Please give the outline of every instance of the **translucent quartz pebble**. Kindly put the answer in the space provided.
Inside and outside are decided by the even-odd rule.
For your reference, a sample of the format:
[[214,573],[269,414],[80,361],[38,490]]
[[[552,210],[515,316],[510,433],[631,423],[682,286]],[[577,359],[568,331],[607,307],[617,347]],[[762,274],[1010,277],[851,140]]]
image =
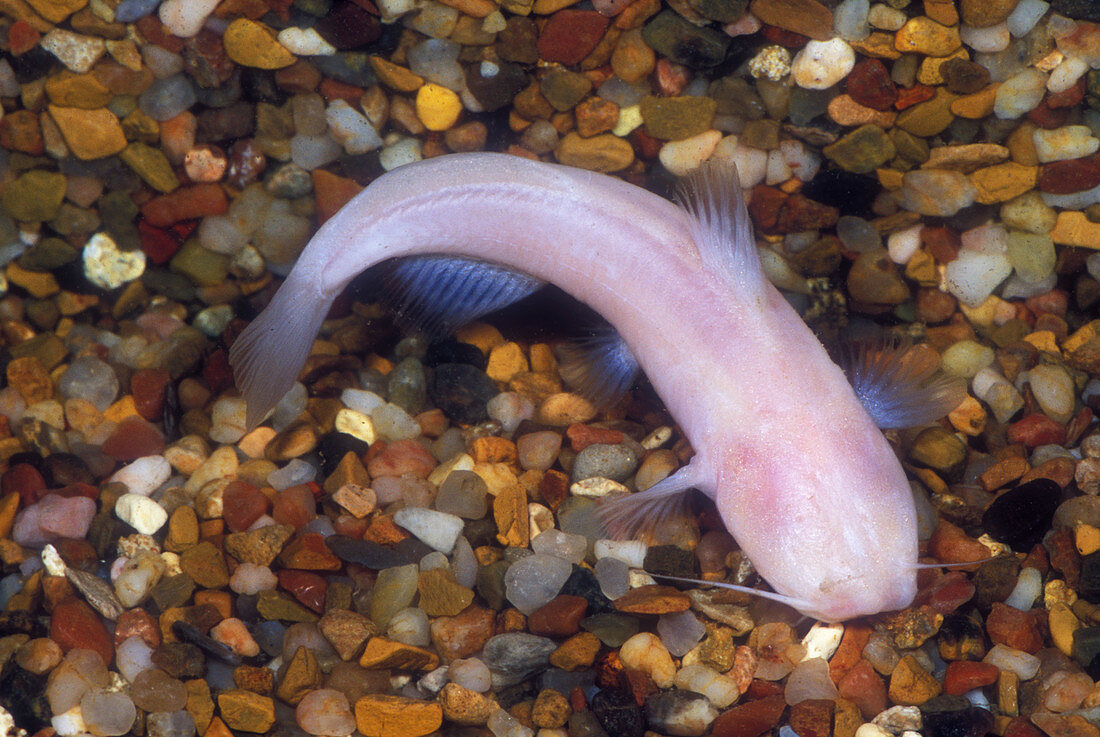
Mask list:
[[1015,587],[1004,603],[1021,611],[1029,611],[1042,592],[1042,575],[1034,568],[1028,567],[1021,570]]
[[449,680],[469,690],[479,693],[487,692],[491,687],[491,675],[489,669],[482,660],[475,658],[466,658],[453,661],[448,668],[448,676]]
[[163,456],[156,455],[139,458],[113,474],[107,481],[124,484],[130,493],[148,496],[171,478],[172,467]]
[[116,649],[116,664],[119,671],[126,680],[131,682],[143,671],[153,667],[152,658],[152,648],[139,637],[135,635],[124,640]]
[[394,515],[394,523],[411,533],[424,543],[435,550],[448,554],[452,551],[464,525],[463,520],[457,516],[423,508],[406,508],[399,509]]
[[554,556],[535,554],[519,560],[510,567],[505,575],[505,596],[519,610],[528,615],[555,598],[572,571],[572,565],[567,561]]
[[810,699],[820,699],[835,700],[838,696],[837,689],[830,676],[828,662],[821,658],[812,658],[803,661],[796,665],[788,678],[784,693],[785,700],[791,705],[797,704]]
[[53,714],[61,714],[78,705],[84,694],[90,690],[102,689],[108,686],[109,680],[108,673],[102,657],[99,653],[91,650],[74,649],[69,651],[60,665],[51,672],[46,690],[46,696]]
[[312,482],[317,479],[317,470],[315,466],[299,458],[294,458],[283,467],[269,473],[266,480],[277,491],[301,484]]
[[118,498],[115,507],[116,516],[141,534],[150,535],[155,533],[167,522],[168,516],[166,511],[154,499],[138,494],[127,493]]
[[326,114],[330,130],[335,138],[343,147],[345,152],[352,155],[363,154],[375,149],[382,145],[382,140],[375,128],[365,116],[353,108],[345,100],[337,99],[330,104]]
[[177,711],[149,713],[146,717],[146,737],[194,737],[196,730],[192,715],[187,710],[175,710]]
[[664,614],[659,617],[657,625],[657,630],[663,642],[671,654],[676,657],[682,657],[699,643],[706,631],[705,627],[691,610]]
[[870,32],[868,25],[868,17],[870,9],[870,0],[844,0],[836,8],[834,12],[834,29],[840,37],[848,41],[858,41],[867,38]]
[[290,148],[292,161],[301,168],[311,171],[330,163],[335,160],[342,154],[343,150],[338,142],[328,134],[319,135],[296,135],[291,139]]
[[1036,107],[1042,99],[1046,92],[1046,75],[1036,69],[1028,68],[1016,74],[1002,83],[995,93],[994,113],[998,119],[1015,119],[1020,117]]
[[347,407],[362,413],[369,415],[372,410],[385,403],[385,399],[379,395],[372,391],[367,391],[359,389],[345,389],[342,393],[340,397],[341,402]]
[[89,401],[100,411],[106,410],[117,396],[119,389],[118,379],[113,369],[105,362],[93,356],[82,356],[74,360],[62,374],[58,383],[58,389],[63,396],[71,398],[79,398]]
[[308,397],[305,387],[298,381],[292,387],[277,404],[270,419],[272,428],[278,432],[283,430],[298,418],[305,409]]
[[370,606],[370,617],[378,626],[384,628],[398,611],[410,605],[418,590],[418,567],[414,564],[385,568],[379,572],[372,592]]
[[246,246],[248,242],[248,235],[241,230],[239,222],[235,218],[228,215],[214,215],[203,218],[199,226],[198,233],[200,244],[206,249],[216,253],[235,254]]
[[605,557],[599,559],[594,568],[594,573],[604,596],[613,600],[625,595],[629,590],[630,586],[629,579],[631,570],[627,564],[616,558]]
[[965,25],[960,26],[960,38],[963,43],[979,53],[996,53],[1006,49],[1010,41],[1010,34],[1007,24],[1003,23],[989,27],[976,28]]
[[465,537],[460,537],[456,543],[452,556],[451,567],[456,580],[459,584],[468,588],[474,588],[479,565],[471,545]]
[[189,38],[198,34],[206,20],[218,4],[218,0],[167,0],[159,7],[159,18],[171,34],[184,38]]
[[131,698],[124,693],[99,690],[90,690],[83,695],[80,703],[81,711],[87,730],[96,735],[107,737],[123,735],[130,731],[136,716],[136,708]]
[[1023,681],[1030,680],[1038,673],[1040,662],[1038,658],[1025,652],[998,643],[992,647],[983,659],[983,662],[994,665],[1000,669],[1012,671]]
[[621,561],[632,568],[644,568],[644,562],[648,547],[644,542],[636,540],[615,540],[603,539],[596,542],[594,549],[596,558],[601,559],[607,557],[614,558]]
[[582,562],[587,550],[587,540],[583,536],[565,533],[555,529],[548,529],[535,537],[531,542],[531,546],[535,553],[554,556],[570,562],[578,564]]
[[395,614],[387,627],[386,634],[389,638],[405,644],[420,647],[427,647],[431,642],[428,616],[423,610],[411,607],[406,607]]
[[1012,271],[1012,265],[1007,254],[1008,233],[1001,225],[985,225],[963,232],[962,237],[963,246],[956,259],[947,265],[945,274],[948,291],[964,303],[972,307],[981,304]]
[[534,731],[520,722],[514,717],[502,709],[499,709],[489,716],[486,725],[495,737],[533,737]]
[[355,730],[356,724],[348,699],[344,693],[335,689],[323,688],[309,692],[298,704],[295,713],[298,725],[306,732],[313,735],[330,735],[334,737],[346,737]]
[[370,413],[370,417],[377,432],[384,437],[390,440],[412,439],[420,436],[420,426],[414,418],[398,405],[391,403],[386,403],[373,409]]
[[[166,564],[160,556],[151,552],[142,552],[126,562],[114,582],[115,591],[122,606],[128,609],[136,606],[146,599],[154,586],[159,582],[166,570]],[[156,503],[145,497],[133,495],[124,495],[123,500],[127,496],[132,496],[155,505]]]
[[486,482],[477,474],[472,471],[459,469],[449,473],[443,481],[435,500],[436,510],[467,519],[479,519],[485,516],[488,508],[487,503],[488,488]]
[[457,61],[462,46],[454,42],[440,39],[429,39],[408,49],[408,60],[410,70],[432,82],[439,84],[456,92],[462,90],[465,85],[465,75],[462,67]]
[[122,0],[115,10],[115,14],[114,21],[122,23],[130,23],[138,20],[154,12],[160,4],[160,0]]
[[340,658],[331,644],[324,636],[315,623],[297,623],[290,626],[285,633],[283,644],[283,655],[284,661],[289,662],[299,647],[306,647],[312,651],[323,671],[328,671],[335,663],[340,662]]
[[521,422],[525,419],[533,419],[535,412],[534,404],[524,396],[515,392],[503,392],[490,399],[485,406],[490,418],[500,423],[506,433],[514,432]]
[[148,116],[160,122],[168,120],[178,115],[195,104],[198,99],[191,83],[187,77],[181,74],[177,74],[164,79],[159,79],[140,95],[138,99],[140,109]]
[[211,428],[208,434],[212,441],[221,444],[233,444],[242,438],[247,430],[246,410],[247,406],[245,400],[240,397],[225,397],[216,401],[211,411]]

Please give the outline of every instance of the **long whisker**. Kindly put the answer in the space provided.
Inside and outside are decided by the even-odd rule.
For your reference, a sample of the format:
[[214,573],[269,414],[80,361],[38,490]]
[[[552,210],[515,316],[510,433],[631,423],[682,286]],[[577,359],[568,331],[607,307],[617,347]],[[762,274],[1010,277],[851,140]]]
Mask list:
[[760,590],[749,587],[723,582],[715,582],[651,573],[654,578],[692,584],[718,587],[757,596],[784,604],[800,611],[814,608],[810,602],[774,592]]

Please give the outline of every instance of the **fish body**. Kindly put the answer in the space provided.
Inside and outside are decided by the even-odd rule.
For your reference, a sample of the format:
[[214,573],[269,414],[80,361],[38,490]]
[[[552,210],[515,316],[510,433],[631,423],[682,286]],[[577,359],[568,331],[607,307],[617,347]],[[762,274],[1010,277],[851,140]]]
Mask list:
[[329,306],[350,280],[370,266],[393,257],[444,255],[501,264],[554,284],[596,310],[616,329],[696,451],[691,463],[650,491],[629,496],[624,518],[652,515],[668,499],[691,487],[713,497],[726,526],[767,582],[801,612],[830,622],[907,606],[915,594],[916,516],[910,487],[895,455],[846,378],[805,324],[764,276],[732,168],[713,169],[690,184],[683,207],[616,178],[500,154],[448,155],[402,167],[376,180],[320,228],[265,311],[240,336],[230,352],[238,383],[249,405],[249,424],[254,426],[294,382]]

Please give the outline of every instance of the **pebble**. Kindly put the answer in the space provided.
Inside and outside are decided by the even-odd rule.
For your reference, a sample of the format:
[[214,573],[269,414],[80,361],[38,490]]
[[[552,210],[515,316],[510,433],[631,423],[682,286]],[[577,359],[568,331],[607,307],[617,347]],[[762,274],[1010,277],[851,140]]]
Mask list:
[[851,46],[841,38],[835,38],[828,41],[809,41],[806,45],[795,57],[791,63],[791,77],[798,86],[806,89],[821,90],[827,89],[846,77],[855,65],[855,54]]
[[1046,90],[1047,76],[1036,69],[1025,69],[1004,82],[997,88],[994,107],[994,114],[1001,119],[1015,119],[1034,109],[1042,99]]
[[393,516],[394,523],[407,530],[431,548],[447,554],[453,550],[456,542],[463,529],[463,522],[460,517],[442,512],[414,507],[407,507],[397,511]]
[[168,516],[167,512],[155,501],[146,496],[139,494],[128,493],[121,496],[116,503],[115,512],[118,518],[142,534],[151,535],[158,531],[167,522]]
[[1037,128],[1032,135],[1038,160],[1043,163],[1081,158],[1095,153],[1100,147],[1100,140],[1094,136],[1091,128],[1081,125],[1071,125],[1051,130],[1046,130]]

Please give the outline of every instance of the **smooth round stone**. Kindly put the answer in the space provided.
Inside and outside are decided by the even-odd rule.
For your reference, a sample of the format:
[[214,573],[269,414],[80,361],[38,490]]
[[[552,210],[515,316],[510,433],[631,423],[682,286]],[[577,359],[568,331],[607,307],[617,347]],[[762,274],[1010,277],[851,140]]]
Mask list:
[[166,570],[166,565],[160,557],[154,553],[144,551],[128,561],[114,581],[115,591],[122,606],[128,608],[136,606],[146,599],[152,588],[159,582]]
[[58,389],[63,396],[80,398],[90,402],[100,411],[106,410],[117,396],[119,389],[118,379],[113,369],[106,362],[91,356],[84,356],[75,359],[59,378]]
[[422,609],[408,607],[396,613],[390,621],[386,633],[389,638],[405,644],[420,647],[427,647],[431,641],[428,616]]
[[1012,271],[1012,265],[1007,256],[1007,232],[1000,226],[989,225],[963,233],[963,246],[957,258],[946,266],[946,282],[948,291],[970,307],[978,307]]
[[975,51],[982,53],[994,53],[1002,51],[1007,48],[1010,41],[1010,33],[1006,22],[992,26],[979,28],[962,25],[959,32],[961,41]]
[[116,648],[116,664],[119,671],[126,680],[132,682],[142,672],[153,667],[152,658],[153,649],[139,636],[134,635],[125,640]]
[[560,558],[548,555],[535,554],[525,557],[511,565],[505,575],[505,585],[506,597],[514,606],[525,614],[530,614],[556,597],[572,571],[572,564]]
[[486,693],[492,686],[490,670],[482,660],[475,658],[466,658],[453,661],[448,668],[447,674],[450,681],[476,693]]
[[291,140],[290,145],[291,159],[297,166],[309,171],[322,167],[334,161],[343,154],[343,148],[332,136],[321,134],[323,135],[295,135]]
[[557,648],[557,644],[551,639],[522,632],[510,632],[490,637],[482,651],[482,658],[485,664],[494,674],[504,680],[518,679],[536,669],[544,667],[549,663],[549,656]]
[[132,683],[131,692],[131,697],[136,705],[144,711],[151,712],[166,712],[175,711],[185,708],[187,701],[187,690],[183,683],[157,668],[152,668],[140,673]]
[[264,590],[274,590],[278,584],[278,578],[268,567],[246,562],[238,565],[230,578],[229,586],[235,593],[247,595],[255,595]]
[[925,215],[941,217],[948,217],[973,204],[977,196],[978,192],[964,174],[955,171],[927,169],[906,172],[902,180],[902,189],[896,196],[903,208]]
[[1006,20],[1007,25],[1011,35],[1017,38],[1027,35],[1043,16],[1050,7],[1050,3],[1043,0],[1021,0]]
[[836,234],[847,249],[859,253],[874,251],[882,247],[882,238],[877,229],[866,220],[855,216],[846,215],[839,218],[836,225]]
[[575,482],[591,478],[607,478],[617,481],[625,481],[637,468],[639,461],[635,451],[625,444],[615,445],[596,443],[585,448],[576,455],[572,471],[572,480]]
[[630,569],[628,565],[619,559],[611,557],[603,557],[598,560],[594,568],[594,573],[602,593],[609,599],[614,600],[626,594],[630,588]]
[[370,412],[370,417],[376,431],[384,437],[390,440],[413,439],[420,435],[420,427],[416,420],[401,407],[393,403],[387,403],[377,407]]
[[462,47],[453,41],[438,39],[430,39],[411,47],[408,51],[409,69],[415,74],[422,76],[427,80],[459,92],[465,86],[465,74],[457,59]]
[[974,377],[980,370],[993,364],[995,358],[995,354],[992,348],[971,340],[962,340],[953,344],[944,351],[941,358],[941,364],[944,371],[950,375],[970,379]]
[[140,458],[132,462],[113,474],[107,481],[125,485],[130,493],[145,496],[149,496],[171,478],[172,468],[169,462],[161,455]]
[[1042,577],[1038,570],[1032,567],[1028,567],[1021,570],[1015,587],[1004,603],[1020,611],[1030,611],[1035,602],[1042,593]]
[[185,710],[177,710],[169,712],[156,712],[146,715],[146,737],[192,737],[197,733],[191,713]]
[[1034,395],[1042,411],[1057,422],[1066,423],[1073,417],[1075,405],[1075,385],[1072,377],[1060,366],[1049,364],[1040,364],[1028,371],[1028,381]]
[[124,693],[93,690],[84,694],[80,701],[81,711],[87,730],[94,734],[109,737],[123,735],[130,731],[136,716],[136,708],[131,698]]
[[834,29],[840,37],[847,41],[859,41],[865,39],[869,35],[868,18],[870,11],[870,0],[844,0],[834,9]]
[[545,471],[553,465],[557,458],[562,446],[562,437],[560,433],[552,431],[538,431],[520,436],[516,441],[518,459],[521,467],[527,470],[538,470]]
[[240,397],[225,397],[216,401],[211,411],[211,419],[212,425],[208,435],[214,442],[222,444],[233,444],[242,438],[247,430],[246,413],[247,409],[245,400]]
[[294,458],[283,467],[268,474],[266,480],[276,491],[282,491],[298,485],[309,483],[315,481],[317,477],[317,467],[299,458]]
[[170,34],[183,38],[189,38],[198,34],[206,20],[218,4],[218,0],[166,0],[159,8],[159,18]]
[[503,392],[490,399],[486,406],[489,417],[499,422],[506,433],[514,432],[521,422],[526,419],[533,419],[535,412],[534,404],[524,396],[514,392]]
[[1004,119],[1015,119],[1020,117],[1033,109],[1039,104],[1046,92],[1046,75],[1036,69],[1028,68],[1016,74],[1001,84],[998,88],[995,95],[994,112],[997,118]]
[[721,674],[712,668],[701,664],[693,664],[684,667],[676,673],[675,682],[676,688],[701,694],[716,707],[724,708],[732,704],[738,698],[739,694],[736,681],[732,678]]
[[308,733],[314,735],[330,735],[334,737],[346,737],[355,731],[356,723],[346,696],[343,692],[332,689],[317,689],[307,694],[296,707],[295,714],[299,726]]
[[841,38],[834,38],[828,41],[810,40],[806,45],[795,57],[791,64],[791,76],[796,85],[803,88],[815,90],[826,90],[846,77],[855,65],[855,53],[851,46]]
[[451,552],[465,524],[461,517],[434,510],[407,507],[399,510],[394,514],[394,523],[405,529],[431,548],[447,554]]

